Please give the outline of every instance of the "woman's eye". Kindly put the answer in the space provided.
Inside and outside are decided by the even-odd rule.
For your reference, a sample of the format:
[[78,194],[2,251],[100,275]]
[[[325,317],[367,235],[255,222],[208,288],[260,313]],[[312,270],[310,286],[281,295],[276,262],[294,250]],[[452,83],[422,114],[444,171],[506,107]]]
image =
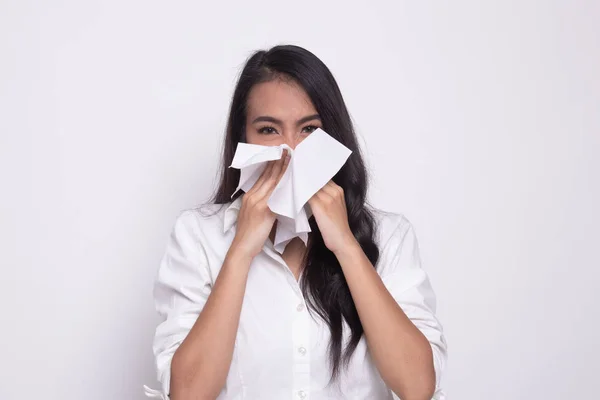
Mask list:
[[307,126],[303,128],[302,132],[305,133],[311,133],[317,129],[319,128],[316,126]]
[[258,130],[259,133],[264,134],[271,134],[276,133],[276,132],[275,128],[271,127],[263,127]]

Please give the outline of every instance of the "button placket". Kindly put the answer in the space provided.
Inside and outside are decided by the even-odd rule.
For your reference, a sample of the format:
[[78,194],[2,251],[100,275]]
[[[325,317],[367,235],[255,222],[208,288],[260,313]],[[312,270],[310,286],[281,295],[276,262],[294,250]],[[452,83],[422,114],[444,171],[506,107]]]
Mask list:
[[280,253],[276,251],[270,239],[265,242],[265,244],[263,247],[263,252],[274,261],[276,262],[285,270],[289,283],[292,287],[298,298],[303,299],[302,292],[298,281]]
[[310,354],[308,350],[310,347],[310,319],[304,303],[304,298],[301,303],[296,304],[295,310],[291,310],[294,314],[292,332],[292,336],[293,382],[293,388],[296,398],[300,400],[308,400],[310,391]]

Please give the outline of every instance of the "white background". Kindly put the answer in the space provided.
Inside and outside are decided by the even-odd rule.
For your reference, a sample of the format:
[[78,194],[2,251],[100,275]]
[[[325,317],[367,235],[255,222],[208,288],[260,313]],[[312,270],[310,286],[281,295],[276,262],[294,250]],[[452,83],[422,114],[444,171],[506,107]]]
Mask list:
[[406,214],[416,227],[424,263],[438,296],[439,312],[449,342],[449,363],[443,382],[451,400],[588,399],[598,398],[600,251],[600,10],[598,1],[371,1],[358,7],[342,1],[248,1],[244,2],[154,1],[1,1],[0,6],[0,224],[1,262],[0,400],[29,399],[142,399],[142,383],[155,385],[151,341],[157,321],[152,304],[152,282],[176,213],[206,200],[213,187],[227,109],[237,73],[252,50],[282,43],[300,44],[317,54],[335,74],[357,127],[373,177],[371,200],[376,206]]

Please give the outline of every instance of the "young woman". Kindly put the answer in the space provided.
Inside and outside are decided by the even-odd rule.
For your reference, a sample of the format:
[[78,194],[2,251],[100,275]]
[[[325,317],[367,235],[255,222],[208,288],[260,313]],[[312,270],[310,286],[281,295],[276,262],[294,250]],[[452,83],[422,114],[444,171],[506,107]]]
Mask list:
[[[250,57],[241,74],[232,99],[224,146],[220,186],[207,210],[187,209],[178,216],[159,270],[154,293],[157,310],[164,320],[157,328],[154,343],[157,371],[162,390],[147,389],[148,396],[176,400],[200,399],[303,400],[342,399],[392,399],[392,392],[403,400],[443,399],[439,384],[446,357],[446,345],[441,326],[435,316],[435,296],[425,272],[421,269],[415,232],[405,216],[374,209],[367,205],[367,175],[348,111],[332,73],[315,55],[298,46],[277,46],[267,51],[259,51]],[[240,170],[229,168],[238,142],[271,146],[286,144],[293,148],[319,127],[353,152],[341,170],[308,201],[312,211],[308,244],[295,237],[280,255],[273,247],[276,217],[266,203],[288,165],[289,156],[270,162],[252,189],[231,199],[238,184]]]

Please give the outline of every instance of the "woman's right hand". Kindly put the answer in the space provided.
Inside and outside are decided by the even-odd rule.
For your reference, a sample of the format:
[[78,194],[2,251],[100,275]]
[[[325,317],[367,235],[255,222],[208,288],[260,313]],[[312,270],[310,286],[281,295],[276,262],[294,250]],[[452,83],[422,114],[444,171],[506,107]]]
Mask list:
[[284,149],[282,156],[279,160],[270,161],[259,178],[250,190],[243,195],[241,208],[238,215],[236,233],[230,249],[238,255],[251,260],[261,251],[272,229],[276,216],[270,209],[267,204],[269,198],[288,167],[290,158],[287,149]]

